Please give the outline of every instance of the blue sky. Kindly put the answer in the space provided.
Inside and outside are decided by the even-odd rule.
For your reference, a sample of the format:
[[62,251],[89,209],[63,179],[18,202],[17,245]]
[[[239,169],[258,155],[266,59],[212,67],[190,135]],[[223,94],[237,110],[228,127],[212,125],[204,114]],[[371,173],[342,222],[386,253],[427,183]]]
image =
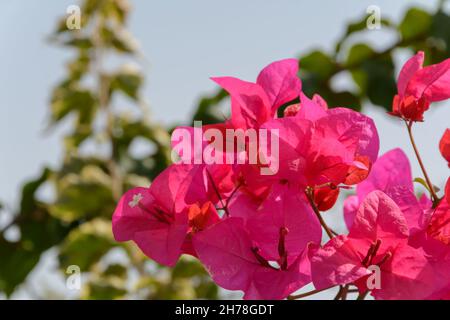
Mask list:
[[[319,1],[282,0],[278,1],[235,0],[221,1],[202,0],[180,1],[156,1],[134,0],[130,25],[131,31],[139,41],[141,49],[147,61],[143,66],[147,81],[143,94],[151,107],[153,118],[157,121],[168,123],[185,120],[191,113],[199,96],[216,88],[208,77],[220,75],[231,75],[250,80],[254,79],[261,68],[272,61],[289,57],[296,57],[301,53],[317,47],[330,49],[334,40],[343,34],[345,22],[362,16],[369,5],[379,5],[382,15],[399,21],[406,6],[415,4],[427,8],[435,8],[438,1],[376,0],[340,1],[327,0]],[[57,18],[64,15],[68,6],[74,4],[75,0],[42,1],[4,0],[0,12],[0,37],[3,42],[0,58],[1,67],[0,78],[0,201],[4,201],[10,206],[15,206],[19,189],[23,182],[36,175],[43,165],[57,165],[61,156],[61,139],[65,128],[60,128],[49,133],[44,133],[50,90],[64,74],[63,64],[71,56],[63,49],[55,48],[44,41],[53,29]],[[450,126],[450,101],[436,107],[427,114],[427,121],[416,129],[417,142],[422,150],[425,163],[430,168],[432,180],[437,184],[442,184],[450,172],[437,150],[438,141],[445,128]],[[402,145],[410,158],[414,159],[406,134],[399,122],[388,118],[382,110],[368,107],[365,111],[374,118],[380,131],[382,152]],[[377,46],[381,47],[389,42],[389,36],[382,31],[371,31],[369,38]],[[417,165],[413,160],[414,176],[421,174]],[[337,84],[346,86],[345,77]],[[398,59],[404,60],[407,56],[399,55]]]

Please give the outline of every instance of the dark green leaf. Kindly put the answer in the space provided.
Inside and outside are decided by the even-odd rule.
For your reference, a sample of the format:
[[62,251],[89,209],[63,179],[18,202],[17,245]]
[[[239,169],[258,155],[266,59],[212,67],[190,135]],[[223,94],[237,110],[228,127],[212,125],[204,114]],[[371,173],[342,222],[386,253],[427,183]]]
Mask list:
[[399,30],[402,37],[403,41],[406,41],[423,36],[430,31],[430,28],[432,23],[432,19],[431,15],[427,12],[421,9],[417,8],[410,8],[406,13],[402,21],[399,26]]

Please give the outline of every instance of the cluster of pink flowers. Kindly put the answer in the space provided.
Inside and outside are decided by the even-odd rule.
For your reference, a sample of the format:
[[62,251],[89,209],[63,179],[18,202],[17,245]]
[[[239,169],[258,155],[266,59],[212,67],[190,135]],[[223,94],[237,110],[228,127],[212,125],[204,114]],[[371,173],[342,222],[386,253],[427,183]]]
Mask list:
[[[288,59],[272,63],[262,70],[254,84],[230,77],[213,78],[231,96],[231,118],[222,123],[204,127],[220,129],[276,129],[279,139],[279,169],[274,175],[260,175],[259,164],[173,164],[163,171],[148,188],[135,188],[125,193],[113,214],[113,233],[117,241],[133,240],[147,256],[163,265],[174,266],[182,254],[189,254],[199,259],[216,283],[227,290],[243,290],[245,299],[284,299],[312,281],[317,291],[337,286],[344,288],[355,285],[362,297],[368,293],[377,299],[450,299],[450,180],[446,183],[445,192],[439,197],[433,185],[428,185],[431,199],[424,195],[416,198],[409,161],[402,150],[396,149],[378,157],[379,141],[377,130],[371,118],[347,108],[328,108],[327,103],[318,95],[309,98],[303,93],[298,75],[298,60]],[[412,124],[423,119],[423,115],[432,102],[450,98],[450,59],[436,65],[422,67],[424,53],[418,53],[405,64],[398,79],[398,94],[394,98],[392,115],[400,117],[411,131]],[[340,190],[354,188],[357,194],[345,199],[343,212],[349,233],[340,235],[327,226],[321,214],[336,204]],[[439,146],[442,155],[450,164],[450,130],[446,130]],[[381,284],[373,289],[366,281],[373,273],[373,265],[379,268]],[[283,117],[277,116],[279,107],[286,106]]]

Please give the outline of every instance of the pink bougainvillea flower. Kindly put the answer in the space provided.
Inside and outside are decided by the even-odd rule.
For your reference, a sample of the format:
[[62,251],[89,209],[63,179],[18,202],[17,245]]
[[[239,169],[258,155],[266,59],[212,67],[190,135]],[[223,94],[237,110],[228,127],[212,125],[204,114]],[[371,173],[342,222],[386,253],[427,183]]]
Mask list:
[[371,192],[376,190],[380,190],[387,193],[394,187],[403,187],[408,190],[413,191],[413,184],[410,164],[406,155],[402,150],[397,148],[390,151],[378,158],[372,167],[372,169],[367,179],[358,184],[356,190],[356,195],[348,197],[344,203],[344,216],[347,227],[350,229],[359,206],[363,199]]
[[193,244],[200,260],[204,263],[213,278],[220,286],[232,290],[244,290],[246,299],[280,299],[295,291],[310,281],[309,270],[309,263],[306,254],[309,242],[319,244],[321,240],[321,227],[304,195],[294,191],[288,184],[275,184],[267,198],[260,205],[247,195],[243,193],[236,195],[229,207],[230,217],[208,229],[193,236]]
[[149,188],[138,187],[130,190],[123,195],[113,215],[112,223],[114,236],[117,241],[126,241],[133,240],[146,255],[159,263],[170,266],[175,264],[182,253],[195,254],[190,245],[190,233],[198,232],[217,222],[219,218],[212,201],[217,202],[219,201],[211,184],[206,175],[204,166],[195,165],[172,165],[166,169],[154,180]]
[[280,268],[272,265],[262,256],[263,254],[245,227],[243,218],[230,217],[197,234],[193,238],[193,243],[199,258],[215,282],[222,287],[229,290],[241,290],[245,292],[244,299],[283,299],[310,281],[310,268],[306,253],[300,256],[286,268]]
[[423,114],[429,107],[431,103],[444,100],[450,98],[450,59],[447,59],[440,63],[423,67],[424,53],[421,51],[407,61],[400,72],[397,83],[398,94],[394,97],[393,104],[393,108],[391,114],[409,121],[423,121]]
[[[267,198],[260,206],[256,212],[246,219],[246,227],[252,239],[257,243],[262,255],[267,259],[271,261],[276,261],[281,267],[286,263],[286,267],[296,260],[298,256],[302,254],[310,242],[316,243],[320,243],[322,234],[320,223],[311,208],[304,194],[295,190],[287,184],[275,184]],[[233,211],[230,211],[230,215],[233,216]]]
[[448,200],[450,192],[450,179],[448,179],[444,196],[440,201],[436,208],[429,207],[424,210],[425,223],[419,227],[422,229],[409,239],[411,246],[423,248],[427,255],[428,260],[434,269],[436,275],[435,290],[427,299],[450,299],[450,213],[450,205]]
[[[351,110],[342,108],[327,110],[321,106],[309,100],[308,104],[303,105],[295,117],[288,117],[269,121],[262,126],[272,132],[279,132],[279,159],[280,167],[276,176],[270,179],[277,178],[281,180],[287,180],[301,185],[313,187],[329,183],[336,186],[343,183],[353,184],[359,182],[359,179],[363,178],[368,174],[360,174],[359,170],[370,170],[371,163],[375,161],[378,153],[379,143],[378,135],[373,121],[369,118]],[[300,111],[309,108],[309,104],[322,111],[308,113]],[[309,116],[313,121],[304,117]]]
[[351,283],[357,285],[361,293],[368,291],[367,279],[371,273],[371,266],[379,266],[381,284],[379,288],[373,288],[370,293],[377,299],[423,299],[433,293],[435,289],[435,282],[434,269],[427,259],[422,248],[417,249],[408,245],[409,228],[403,214],[394,201],[381,191],[374,191],[368,195],[361,205],[358,211],[348,236],[340,236],[332,239],[324,247],[311,250],[311,258],[312,280],[317,289]]
[[298,109],[296,113],[294,108],[288,115],[293,115],[297,117],[297,118],[306,119],[313,121],[318,119],[327,115],[328,106],[321,96],[317,94],[314,95],[312,99],[309,99],[304,93],[300,93],[300,104],[298,104]]
[[445,244],[450,246],[450,183],[450,178],[446,182],[445,194],[437,207],[434,211],[431,217],[427,230],[427,234],[439,241]]
[[155,179],[149,188],[135,188],[126,192],[119,202],[112,219],[113,233],[116,241],[126,241],[133,240],[146,255],[159,263],[170,266],[175,264],[182,252],[181,248],[185,239],[188,229],[188,216],[184,205],[180,205],[180,201],[182,182],[186,177],[187,171],[187,166],[171,166]]
[[298,60],[294,59],[286,59],[277,61],[270,64],[261,71],[257,78],[256,83],[262,87],[268,96],[272,111],[275,112],[281,106],[297,98],[301,89],[301,82],[297,75],[298,71]]
[[441,154],[448,163],[449,168],[450,166],[450,129],[446,129],[440,141],[439,146],[439,147]]
[[450,180],[447,180],[446,186],[445,189],[445,198],[448,203],[450,203]]
[[257,128],[265,122],[274,117],[278,108],[282,105],[297,98],[301,90],[301,82],[297,75],[298,69],[298,61],[294,59],[285,59],[273,63],[264,68],[259,75],[256,83],[248,82],[232,77],[216,77],[212,79],[228,92],[231,98],[231,118],[228,124],[232,127],[245,129],[250,128]]
[[[311,145],[313,148],[318,147],[322,154],[313,162],[315,166],[329,167],[335,175],[338,171],[338,181],[348,185],[356,184],[365,179],[370,171],[372,163],[376,160],[378,154],[379,144],[378,134],[375,125],[371,119],[359,113],[346,108],[337,108],[329,109],[326,103],[319,95],[315,95],[310,99],[302,93],[300,96],[301,101],[299,110],[295,117],[301,119],[312,120],[316,129]],[[325,155],[325,151],[334,149],[338,150],[341,144],[347,149],[352,162],[346,164],[345,178],[341,182],[343,173],[344,166],[340,163],[335,162],[339,158]],[[337,165],[339,170],[335,167]]]

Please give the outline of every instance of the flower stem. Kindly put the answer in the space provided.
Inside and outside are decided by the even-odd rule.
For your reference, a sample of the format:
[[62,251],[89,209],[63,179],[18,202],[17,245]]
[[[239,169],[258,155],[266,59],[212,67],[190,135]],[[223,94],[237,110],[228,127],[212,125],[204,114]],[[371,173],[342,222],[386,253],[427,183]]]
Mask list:
[[313,295],[330,289],[336,286],[334,284],[333,286],[322,289],[317,289],[304,293],[296,295],[290,295],[286,298],[289,300],[294,300],[299,299]]
[[305,193],[313,210],[318,218],[320,223],[324,229],[330,239],[332,239],[334,236],[333,232],[331,230],[323,219],[319,210],[316,205],[314,201],[313,189],[311,187],[307,187],[305,191]]
[[208,169],[205,169],[207,176],[212,186],[214,191],[220,202],[222,208],[225,212],[226,216],[230,216],[230,214],[227,205],[226,206],[217,187]]
[[340,285],[339,291],[338,292],[334,299],[335,300],[346,300],[349,293],[359,293],[359,290],[356,288],[350,288],[351,285],[355,285],[353,284],[346,284],[344,285]]
[[356,299],[357,300],[365,300],[366,297],[369,292],[369,290],[365,291],[364,293],[360,293]]
[[412,131],[412,127],[413,121],[409,121],[409,122],[405,120],[405,122],[408,132],[409,138],[420,166],[426,181],[434,206],[438,203],[439,199],[436,194],[434,188],[434,187],[428,175],[420,155],[413,136]]

